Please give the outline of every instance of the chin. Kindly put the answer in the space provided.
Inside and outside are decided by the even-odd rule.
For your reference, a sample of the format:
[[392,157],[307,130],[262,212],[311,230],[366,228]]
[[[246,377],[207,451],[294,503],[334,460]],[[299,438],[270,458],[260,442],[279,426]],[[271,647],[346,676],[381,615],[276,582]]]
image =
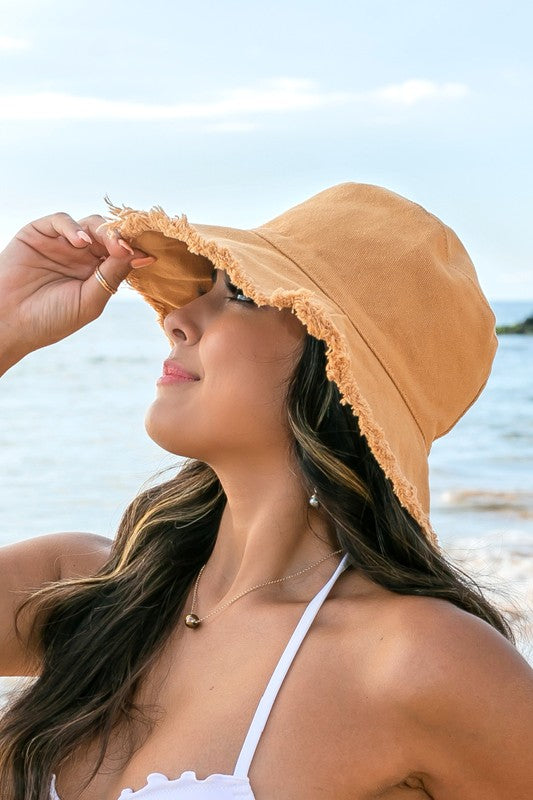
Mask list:
[[147,409],[144,420],[144,426],[147,434],[154,442],[168,452],[177,454],[175,447],[176,442],[173,442],[171,434],[172,428],[176,429],[176,425],[172,425],[170,421],[165,422],[162,410],[157,410],[157,400]]
[[146,412],[144,420],[144,425],[147,435],[160,447],[166,451],[180,457],[187,458],[197,458],[194,448],[194,442],[188,441],[184,441],[184,437],[178,437],[176,434],[181,430],[187,430],[187,426],[181,421],[170,414],[165,414],[164,408],[157,408],[157,399],[149,407]]

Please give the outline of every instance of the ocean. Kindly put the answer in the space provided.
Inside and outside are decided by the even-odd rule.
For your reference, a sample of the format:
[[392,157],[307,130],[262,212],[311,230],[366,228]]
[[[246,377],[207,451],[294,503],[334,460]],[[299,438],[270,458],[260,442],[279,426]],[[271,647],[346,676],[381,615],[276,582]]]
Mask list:
[[[30,354],[3,376],[0,397],[0,466],[2,477],[0,492],[0,545],[54,531],[91,531],[113,537],[125,506],[141,488],[169,477],[179,467],[180,458],[165,452],[150,440],[144,429],[144,415],[155,395],[155,381],[169,352],[169,344],[155,320],[155,313],[128,288],[123,286],[98,320],[65,340]],[[533,336],[501,335],[490,380],[480,397],[450,433],[435,442],[430,455],[431,517],[446,554],[478,578],[491,584],[491,591],[508,591],[511,598],[499,599],[501,607],[518,623],[521,652],[533,661]],[[510,324],[533,314],[533,300],[491,302],[499,324]],[[157,478],[156,473],[167,468],[171,470]]]

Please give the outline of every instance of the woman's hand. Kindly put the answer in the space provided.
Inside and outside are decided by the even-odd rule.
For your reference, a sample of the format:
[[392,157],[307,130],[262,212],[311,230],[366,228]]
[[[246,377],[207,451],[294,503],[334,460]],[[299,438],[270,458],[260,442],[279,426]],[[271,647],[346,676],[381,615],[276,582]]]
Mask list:
[[89,216],[77,222],[65,212],[58,212],[30,222],[21,229],[0,254],[0,342],[17,355],[16,361],[27,353],[61,340],[97,318],[102,312],[111,296],[93,274],[99,266],[103,277],[115,289],[133,268],[150,262],[139,263],[133,259],[146,258],[146,253],[131,248],[116,231],[97,230],[106,220],[100,215]]

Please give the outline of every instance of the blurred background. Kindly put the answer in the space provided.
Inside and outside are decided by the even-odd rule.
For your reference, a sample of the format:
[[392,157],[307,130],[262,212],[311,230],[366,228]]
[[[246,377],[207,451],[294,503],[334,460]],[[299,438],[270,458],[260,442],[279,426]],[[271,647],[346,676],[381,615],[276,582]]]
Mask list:
[[[253,228],[336,182],[353,181],[382,185],[424,206],[456,231],[476,266],[480,281],[500,324],[514,323],[533,315],[533,265],[531,257],[533,62],[530,40],[533,13],[529,3],[457,2],[271,2],[262,5],[245,2],[84,2],[3,0],[0,34],[0,248],[28,221],[61,210],[78,219],[92,213],[106,215],[105,193],[116,204],[146,210],[157,203],[170,215],[186,213],[190,221]],[[147,436],[142,423],[169,347],[150,310],[124,284],[95,323],[52,347],[32,353],[3,376],[0,394],[0,544],[59,530],[89,530],[113,537],[123,510],[136,493],[163,469],[176,470],[180,460],[157,447]],[[430,456],[433,523],[450,558],[474,575],[514,623],[521,651],[533,664],[533,335],[502,334],[492,374],[481,397],[448,435],[435,442]]]

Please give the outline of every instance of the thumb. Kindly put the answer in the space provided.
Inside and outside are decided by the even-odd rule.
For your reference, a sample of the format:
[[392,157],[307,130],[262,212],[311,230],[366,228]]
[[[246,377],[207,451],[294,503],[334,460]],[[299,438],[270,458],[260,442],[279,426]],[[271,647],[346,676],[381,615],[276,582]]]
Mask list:
[[[126,253],[123,257],[109,256],[101,261],[100,265],[95,270],[83,283],[81,289],[81,302],[80,315],[88,320],[94,319],[100,315],[110,299],[126,276],[133,270],[130,264],[131,256]],[[96,276],[97,269],[101,279]]]

